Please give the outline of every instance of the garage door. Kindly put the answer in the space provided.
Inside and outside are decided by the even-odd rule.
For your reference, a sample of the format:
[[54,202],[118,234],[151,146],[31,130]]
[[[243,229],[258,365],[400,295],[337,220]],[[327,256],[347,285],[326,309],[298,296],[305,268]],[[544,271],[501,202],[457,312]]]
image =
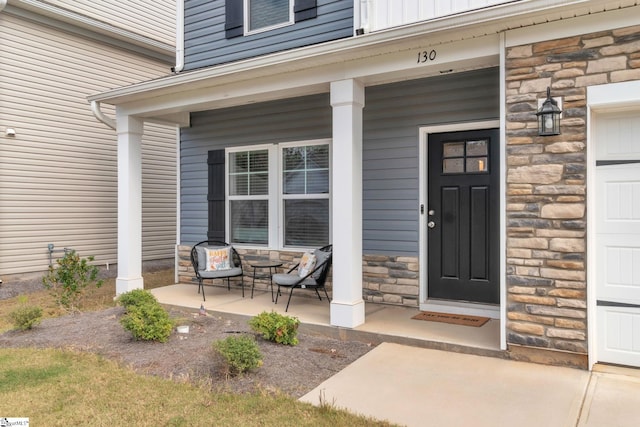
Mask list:
[[622,113],[597,115],[595,119],[596,153],[596,252],[595,256],[596,282],[598,361],[640,367],[640,112]]

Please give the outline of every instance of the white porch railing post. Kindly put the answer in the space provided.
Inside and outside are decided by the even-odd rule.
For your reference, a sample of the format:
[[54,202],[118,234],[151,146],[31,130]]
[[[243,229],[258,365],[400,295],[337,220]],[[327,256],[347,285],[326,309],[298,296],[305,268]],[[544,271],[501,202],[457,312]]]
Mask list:
[[332,325],[352,328],[364,323],[364,302],[362,298],[362,133],[362,112],[364,105],[364,86],[357,80],[343,80],[331,83],[331,105],[333,110],[332,179],[332,219],[333,267],[333,299],[331,303],[330,320]]
[[141,146],[144,122],[138,118],[116,112],[117,134],[117,149],[118,199],[117,216],[118,222],[117,243],[118,275],[116,281],[116,296],[131,290],[143,288],[142,267],[142,239],[141,235],[142,207]]

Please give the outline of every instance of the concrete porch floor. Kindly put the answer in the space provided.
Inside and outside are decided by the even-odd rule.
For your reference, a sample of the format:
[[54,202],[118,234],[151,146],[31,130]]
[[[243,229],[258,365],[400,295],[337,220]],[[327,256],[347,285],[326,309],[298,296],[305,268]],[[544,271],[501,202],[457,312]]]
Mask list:
[[353,329],[330,326],[330,306],[325,297],[321,302],[312,290],[295,290],[287,314],[285,310],[289,290],[284,290],[276,305],[271,301],[271,291],[255,290],[253,300],[251,296],[251,285],[245,283],[245,298],[242,297],[241,288],[233,283],[229,292],[226,287],[205,285],[206,302],[197,291],[197,285],[189,284],[175,284],[150,290],[162,304],[199,309],[202,303],[209,313],[219,313],[234,317],[248,318],[256,315],[263,311],[274,311],[296,317],[301,321],[300,330],[309,333],[318,333],[340,339],[351,339],[376,344],[387,342],[472,354],[499,357],[504,357],[505,353],[499,349],[500,332],[498,320],[491,320],[481,327],[462,326],[428,321],[415,320],[411,317],[419,312],[418,308],[395,306],[370,303],[365,303],[365,323]]

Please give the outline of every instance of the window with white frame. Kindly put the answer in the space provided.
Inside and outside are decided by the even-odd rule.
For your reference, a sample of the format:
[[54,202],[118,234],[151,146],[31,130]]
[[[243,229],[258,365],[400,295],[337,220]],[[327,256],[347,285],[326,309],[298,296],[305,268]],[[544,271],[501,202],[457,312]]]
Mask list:
[[293,0],[245,0],[246,22],[246,28],[248,32],[252,32],[265,30],[293,23]]
[[229,227],[230,241],[234,243],[241,243],[263,245],[269,245],[269,150],[265,149],[232,152],[228,153],[228,173]]
[[285,145],[281,147],[282,179],[281,183],[282,229],[284,246],[323,246],[329,242],[330,215],[329,210],[330,183],[329,164],[329,144],[313,144],[311,145]]
[[330,240],[330,143],[326,140],[244,148],[227,149],[227,164],[228,238],[231,243],[273,247],[317,247],[327,245]]

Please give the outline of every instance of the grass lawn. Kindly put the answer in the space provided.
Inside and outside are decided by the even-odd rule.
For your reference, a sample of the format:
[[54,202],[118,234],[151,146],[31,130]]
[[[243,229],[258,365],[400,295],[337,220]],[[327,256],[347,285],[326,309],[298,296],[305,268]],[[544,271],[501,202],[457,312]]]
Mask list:
[[353,415],[326,405],[319,407],[297,401],[285,395],[270,393],[246,395],[212,393],[204,388],[148,376],[142,376],[93,354],[49,349],[0,349],[0,416],[29,418],[31,424],[37,426],[233,426],[253,425],[268,426],[356,426],[389,425]]
[[[0,349],[0,417],[29,418],[31,425],[40,426],[202,426],[354,426],[391,425],[338,410],[329,403],[318,407],[301,402],[279,393],[264,393],[245,395],[210,392],[206,384],[196,385],[141,375],[94,354],[70,350],[38,349]],[[81,306],[82,311],[103,309],[114,305],[115,279],[108,279],[102,287],[88,293]],[[54,302],[47,290],[27,294],[27,304],[42,307],[45,318],[65,314]],[[25,302],[16,297],[0,301],[0,333],[13,328],[8,314]],[[144,274],[146,289],[173,283],[173,274],[164,272]]]
[[[90,287],[82,300],[80,308],[83,311],[99,310],[115,306],[114,298],[115,294],[115,278],[109,278],[104,280],[103,285],[99,288]],[[28,305],[33,305],[42,308],[44,318],[51,317],[56,317],[62,315],[67,314],[56,305],[48,290],[41,291],[33,292],[26,295],[26,300]],[[1,333],[13,328],[13,324],[9,321],[9,313],[13,311],[22,304],[21,297],[15,297],[4,300],[0,300],[0,333]],[[145,289],[150,289],[174,283],[174,275],[172,270],[163,270],[143,274]]]

